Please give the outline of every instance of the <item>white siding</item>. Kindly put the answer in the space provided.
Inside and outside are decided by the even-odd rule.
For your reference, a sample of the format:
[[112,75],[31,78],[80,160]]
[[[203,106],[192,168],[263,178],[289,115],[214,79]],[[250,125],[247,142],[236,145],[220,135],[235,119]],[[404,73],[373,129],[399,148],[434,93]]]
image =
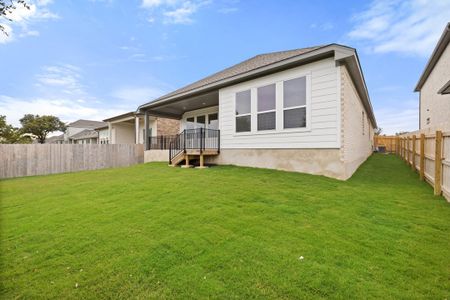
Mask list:
[[[330,58],[263,77],[221,89],[219,93],[219,125],[221,132],[221,145],[222,149],[231,148],[340,148],[340,105],[338,78],[334,59]],[[234,112],[235,92],[250,89],[277,82],[277,130],[269,132],[258,132],[253,130],[249,133],[235,133],[235,116]],[[283,130],[281,121],[283,112],[282,103],[282,81],[307,75],[307,92],[309,96],[307,100],[307,128],[290,130]],[[256,109],[256,101],[252,95],[252,110]],[[252,117],[252,127],[256,127],[255,117]]]
[[[443,130],[445,131],[450,130],[450,94],[438,94],[438,92],[450,79],[450,44],[446,48],[422,87],[420,91],[420,128],[424,133],[432,132],[436,130]],[[429,124],[427,124],[427,120],[429,117]]]

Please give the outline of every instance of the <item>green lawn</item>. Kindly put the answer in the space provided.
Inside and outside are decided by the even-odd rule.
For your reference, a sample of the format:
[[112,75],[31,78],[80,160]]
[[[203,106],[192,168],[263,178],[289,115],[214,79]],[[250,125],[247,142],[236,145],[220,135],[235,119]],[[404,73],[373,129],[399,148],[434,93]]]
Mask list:
[[215,298],[418,298],[445,299],[450,297],[450,205],[441,197],[434,197],[432,187],[422,182],[398,157],[374,154],[347,183],[319,176],[269,170],[223,166],[203,170],[171,168],[162,163],[140,165],[132,167],[0,181],[1,204],[0,209],[0,298],[6,298]]

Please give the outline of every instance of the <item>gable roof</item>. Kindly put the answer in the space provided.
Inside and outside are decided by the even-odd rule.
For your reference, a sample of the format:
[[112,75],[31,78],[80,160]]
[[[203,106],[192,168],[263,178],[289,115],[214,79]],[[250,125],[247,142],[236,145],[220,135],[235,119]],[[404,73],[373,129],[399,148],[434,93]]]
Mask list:
[[89,138],[97,138],[98,136],[98,132],[94,130],[90,129],[86,129],[78,133],[71,136],[70,139],[77,140]]
[[106,126],[107,124],[103,122],[99,121],[87,120],[81,119],[74,122],[68,124],[67,127],[85,128],[89,128],[93,129],[102,126]]
[[46,143],[50,143],[58,141],[60,141],[64,140],[64,134],[62,134],[60,135],[48,137],[46,140]]
[[285,51],[275,52],[257,55],[251,58],[220,71],[174,91],[156,99],[148,103],[153,103],[194,89],[213,83],[238,75],[278,62],[303,54],[322,47],[323,46],[313,46],[315,47],[310,47]]
[[450,21],[446,26],[427,64],[415,88],[414,92],[419,92],[422,87],[438,61],[444,51],[449,44],[450,42]]
[[249,59],[218,72],[142,105],[138,107],[137,112],[141,112],[147,110],[151,110],[159,106],[174,102],[202,94],[241,82],[301,65],[326,58],[333,57],[337,63],[341,63],[346,64],[349,68],[350,75],[362,100],[373,126],[377,127],[376,121],[373,111],[364,77],[361,69],[359,59],[355,49],[347,46],[332,43],[327,45],[316,46],[298,49],[268,53],[255,56]]

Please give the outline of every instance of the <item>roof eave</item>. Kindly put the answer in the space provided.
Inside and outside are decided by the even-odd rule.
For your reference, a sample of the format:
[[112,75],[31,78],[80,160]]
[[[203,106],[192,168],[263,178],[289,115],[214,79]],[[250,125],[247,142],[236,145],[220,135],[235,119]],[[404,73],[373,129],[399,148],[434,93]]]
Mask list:
[[303,54],[278,62],[241,74],[237,75],[202,86],[188,91],[155,101],[146,103],[138,107],[138,112],[145,108],[148,109],[160,105],[160,104],[206,92],[213,89],[237,83],[237,82],[247,80],[247,78],[255,76],[259,74],[267,72],[271,70],[276,70],[281,67],[310,60],[315,58],[319,59],[328,53],[332,53],[336,47],[351,49],[354,49],[348,47],[336,44],[330,44]]
[[432,53],[431,57],[430,57],[420,78],[414,90],[414,92],[419,92],[422,87],[438,61],[440,57],[450,42],[450,21],[446,26],[435,48]]

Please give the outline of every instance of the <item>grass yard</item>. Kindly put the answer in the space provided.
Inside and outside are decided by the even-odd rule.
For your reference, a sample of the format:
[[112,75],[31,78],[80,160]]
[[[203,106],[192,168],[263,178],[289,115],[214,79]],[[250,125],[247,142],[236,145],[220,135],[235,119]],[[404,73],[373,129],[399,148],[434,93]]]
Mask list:
[[406,164],[394,156],[373,155],[348,182],[342,182],[324,177],[270,170],[222,166],[204,170],[170,168],[164,163],[146,164],[132,167],[0,181],[1,204],[0,209],[0,284],[1,298],[140,298],[380,298],[415,298],[448,299],[450,295],[450,205],[441,197],[434,197],[432,188],[419,180]]

